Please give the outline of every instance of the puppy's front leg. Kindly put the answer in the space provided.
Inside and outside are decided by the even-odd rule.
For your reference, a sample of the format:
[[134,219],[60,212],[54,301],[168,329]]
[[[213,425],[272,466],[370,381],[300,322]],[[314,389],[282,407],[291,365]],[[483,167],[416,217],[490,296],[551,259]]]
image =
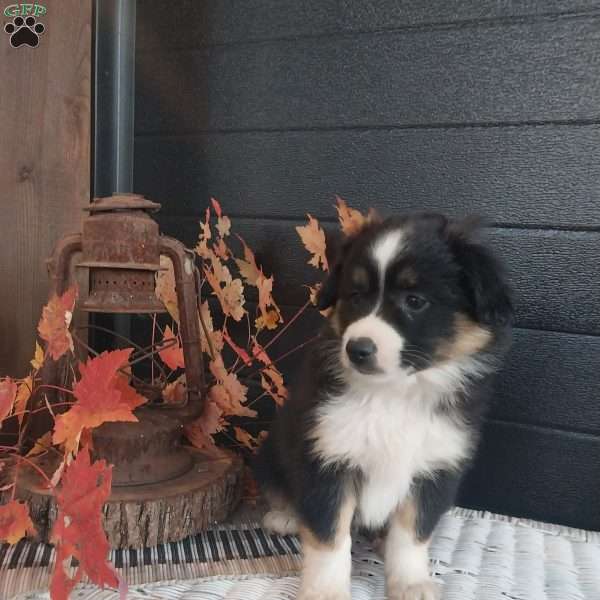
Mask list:
[[460,479],[456,472],[449,470],[437,472],[431,476],[418,479],[413,484],[410,495],[391,517],[384,548],[387,592],[389,600],[436,600],[441,596],[438,587],[429,577],[428,545],[433,531],[444,512],[450,508],[454,502]]
[[354,498],[347,497],[342,501],[331,535],[324,539],[314,534],[312,530],[305,526],[300,528],[300,533],[303,555],[303,564],[300,591],[297,600],[350,600],[351,570],[351,526],[356,504]]
[[406,500],[391,517],[384,547],[386,581],[387,593],[389,600],[437,600],[439,596],[437,588],[429,575],[428,540],[420,539],[416,528],[416,508],[413,498]]

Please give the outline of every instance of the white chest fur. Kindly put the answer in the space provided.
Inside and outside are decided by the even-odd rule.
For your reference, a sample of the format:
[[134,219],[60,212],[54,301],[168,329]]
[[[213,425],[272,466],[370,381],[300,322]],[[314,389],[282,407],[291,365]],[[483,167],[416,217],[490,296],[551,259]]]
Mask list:
[[365,478],[358,506],[363,524],[372,527],[382,526],[390,514],[405,497],[415,476],[458,465],[468,455],[471,442],[468,431],[444,415],[433,411],[432,399],[423,396],[425,390],[417,385],[408,385],[399,390],[386,387],[357,390],[331,399],[319,409],[313,434],[316,452],[325,463],[341,462],[361,470]]

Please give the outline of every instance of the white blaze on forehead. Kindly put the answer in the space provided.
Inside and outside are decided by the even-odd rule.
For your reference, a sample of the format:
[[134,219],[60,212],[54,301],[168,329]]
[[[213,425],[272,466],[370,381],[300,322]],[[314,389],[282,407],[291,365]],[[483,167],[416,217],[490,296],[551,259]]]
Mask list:
[[342,347],[342,361],[346,367],[351,365],[345,350],[346,345],[350,339],[355,339],[363,337],[370,338],[375,344],[377,348],[376,357],[376,365],[386,373],[394,372],[399,368],[400,362],[400,353],[404,345],[404,339],[393,327],[384,320],[373,313],[352,323],[347,327],[344,333]]
[[382,280],[389,265],[401,250],[404,245],[404,233],[400,230],[393,230],[385,234],[374,242],[371,252],[374,259],[378,267],[379,273]]

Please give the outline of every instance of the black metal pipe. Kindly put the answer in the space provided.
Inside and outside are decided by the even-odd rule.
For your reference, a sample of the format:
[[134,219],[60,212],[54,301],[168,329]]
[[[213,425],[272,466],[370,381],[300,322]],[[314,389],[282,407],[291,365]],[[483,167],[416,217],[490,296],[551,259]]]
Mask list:
[[[94,197],[108,196],[116,192],[123,193],[133,193],[135,81],[135,56],[136,0],[95,0],[94,7],[95,18],[94,45],[94,147],[92,168]],[[107,325],[109,319],[113,329],[127,338],[131,338],[131,318],[126,315],[114,315],[110,317],[103,316],[98,320]]]

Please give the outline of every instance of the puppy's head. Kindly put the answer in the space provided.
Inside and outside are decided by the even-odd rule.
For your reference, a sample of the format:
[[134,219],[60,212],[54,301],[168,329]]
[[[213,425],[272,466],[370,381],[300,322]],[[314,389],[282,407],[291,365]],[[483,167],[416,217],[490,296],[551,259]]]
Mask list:
[[368,226],[356,235],[346,240],[319,295],[320,309],[334,307],[330,317],[332,327],[340,338],[340,362],[349,372],[375,380],[408,375],[479,354],[491,345],[500,331],[511,323],[512,308],[508,290],[499,265],[489,250],[474,240],[470,224],[451,223],[441,215],[422,214],[388,220]]

